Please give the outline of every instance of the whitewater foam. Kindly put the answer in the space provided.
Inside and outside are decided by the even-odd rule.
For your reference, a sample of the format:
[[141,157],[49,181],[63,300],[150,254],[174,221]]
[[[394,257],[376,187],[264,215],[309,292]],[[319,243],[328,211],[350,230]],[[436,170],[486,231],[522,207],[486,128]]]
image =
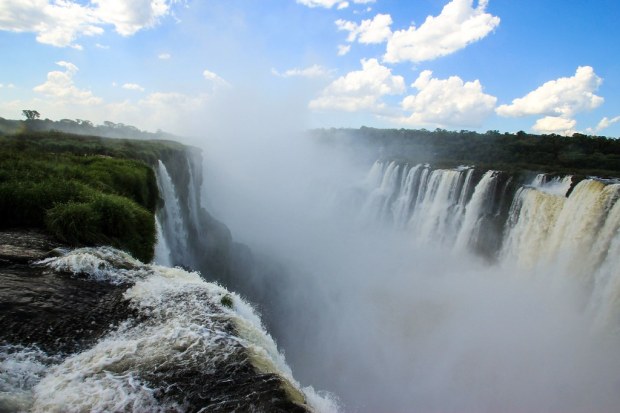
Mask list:
[[[260,318],[252,306],[236,294],[216,284],[205,281],[199,273],[156,265],[143,264],[125,253],[109,247],[76,249],[61,256],[39,261],[38,265],[96,282],[103,282],[127,287],[124,297],[139,316],[127,320],[90,348],[72,355],[52,358],[37,349],[0,349],[3,372],[0,376],[0,399],[4,405],[34,412],[92,411],[181,412],[202,402],[210,402],[215,410],[227,411],[255,406],[264,406],[286,396],[286,400],[316,411],[334,412],[339,409],[334,399],[317,393],[310,387],[302,389],[270,335],[265,331]],[[233,392],[228,398],[226,389]]]

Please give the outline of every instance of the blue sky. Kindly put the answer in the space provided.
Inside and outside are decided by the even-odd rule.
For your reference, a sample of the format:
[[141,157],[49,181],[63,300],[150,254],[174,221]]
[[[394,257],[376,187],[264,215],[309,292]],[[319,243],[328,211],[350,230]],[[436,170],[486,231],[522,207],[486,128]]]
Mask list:
[[578,132],[620,137],[620,4],[614,1],[500,0],[147,0],[0,0],[0,117],[20,118],[22,109],[36,109],[45,117],[121,122],[149,130],[163,129],[175,133],[190,133],[207,118],[225,110],[231,120],[242,120],[258,107],[285,113],[302,127],[373,127],[518,131],[569,134]]

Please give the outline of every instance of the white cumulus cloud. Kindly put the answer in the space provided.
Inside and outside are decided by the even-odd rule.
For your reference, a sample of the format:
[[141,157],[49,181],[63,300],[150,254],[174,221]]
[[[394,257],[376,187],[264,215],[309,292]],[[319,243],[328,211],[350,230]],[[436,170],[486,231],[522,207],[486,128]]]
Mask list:
[[138,91],[143,92],[145,89],[141,86],[139,84],[131,83],[126,83],[122,85],[122,88],[129,90]]
[[602,83],[602,79],[595,74],[593,68],[589,66],[577,67],[575,75],[571,77],[565,77],[549,81],[521,98],[514,99],[510,105],[501,105],[495,110],[499,115],[509,117],[517,117],[531,115],[541,115],[570,117],[580,112],[596,108],[602,104],[604,99],[594,93]]
[[92,12],[103,22],[114,25],[116,32],[124,36],[132,35],[138,31],[143,29],[152,27],[158,23],[160,19],[170,13],[171,0],[134,0],[130,1],[124,0],[91,0],[96,6]]
[[203,73],[204,78],[212,83],[214,87],[230,87],[230,84],[224,79],[215,73],[209,70],[204,70]]
[[309,103],[310,109],[333,109],[351,112],[361,110],[381,111],[386,105],[380,99],[386,95],[396,95],[404,93],[406,86],[402,76],[393,75],[390,69],[381,65],[375,58],[366,60],[361,60],[362,70],[351,72],[335,80],[322,91],[319,97]]
[[479,126],[493,111],[498,98],[484,93],[479,80],[465,82],[457,76],[452,76],[447,79],[433,78],[431,70],[424,70],[411,86],[418,90],[417,94],[405,97],[402,102],[402,109],[412,113],[397,120],[403,123],[415,125],[460,126]]
[[499,25],[500,18],[485,12],[489,0],[479,0],[477,7],[473,7],[473,0],[453,0],[446,4],[438,16],[428,16],[423,24],[419,27],[412,26],[405,30],[396,31],[388,41],[384,61],[394,63],[405,61],[418,62],[430,60],[453,53],[485,37]]
[[586,132],[590,134],[597,133],[605,129],[618,122],[620,122],[620,116],[618,116],[611,118],[611,119],[607,117],[602,118],[599,122],[596,127],[592,128],[588,128],[587,127]]
[[277,76],[286,78],[291,77],[299,77],[314,78],[325,77],[329,76],[334,71],[326,69],[322,66],[316,64],[305,68],[295,68],[280,72],[272,68],[272,73]]
[[101,103],[102,99],[93,95],[91,91],[78,88],[74,83],[73,78],[78,70],[77,66],[69,62],[63,61],[58,61],[57,65],[63,67],[66,71],[53,71],[48,73],[46,82],[35,87],[34,91],[43,94],[57,102],[64,102],[82,105],[95,105]]
[[[321,7],[322,8],[331,8],[335,6],[339,9],[345,8],[349,6],[349,2],[345,0],[296,0],[297,3],[304,5],[311,8]],[[353,0],[353,4],[364,4],[373,3],[377,0]]]
[[38,42],[59,47],[67,47],[82,48],[75,42],[79,37],[99,35],[103,33],[105,25],[113,25],[117,33],[127,37],[143,29],[153,27],[164,17],[171,13],[171,6],[179,0],[93,0],[87,4],[73,0],[1,0],[0,5],[0,30],[19,32],[29,32],[36,33],[36,38]]
[[159,60],[168,60],[172,58],[171,54],[167,53],[162,53],[157,56]]
[[338,53],[337,51],[338,56],[343,56],[349,53],[351,46],[349,45],[338,45]]
[[392,34],[390,27],[392,23],[392,17],[388,14],[378,14],[372,19],[367,19],[358,24],[357,23],[340,19],[335,22],[339,30],[350,32],[346,41],[353,42],[357,40],[361,43],[366,44],[376,44],[385,42]]
[[576,132],[575,131],[576,121],[572,119],[568,119],[563,117],[553,116],[547,116],[537,120],[532,129],[536,132],[543,134],[550,134],[552,133],[569,136]]

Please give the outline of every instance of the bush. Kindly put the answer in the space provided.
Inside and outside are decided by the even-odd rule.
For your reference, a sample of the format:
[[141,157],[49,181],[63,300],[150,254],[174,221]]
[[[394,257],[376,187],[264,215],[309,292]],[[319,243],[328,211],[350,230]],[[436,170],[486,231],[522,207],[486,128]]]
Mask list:
[[143,261],[152,260],[156,240],[154,214],[159,197],[154,170],[143,161],[148,158],[151,162],[166,155],[170,151],[184,150],[182,145],[174,143],[140,142],[134,144],[129,141],[64,135],[42,134],[33,136],[0,137],[0,228],[18,227],[47,229],[60,240],[73,246],[90,245],[110,245],[127,251]]
[[82,201],[91,197],[94,191],[84,184],[74,181],[63,181],[51,178],[40,182],[22,181],[0,182],[0,228],[15,227],[40,227],[44,226],[45,212],[56,204],[71,201]]
[[90,202],[70,202],[56,205],[46,213],[46,228],[59,239],[72,245],[110,245],[127,251],[142,261],[149,262],[153,257],[153,246],[156,240],[156,233],[154,217],[150,212],[127,198],[108,194],[98,194]]
[[46,212],[46,225],[49,231],[62,241],[72,245],[95,245],[102,242],[101,235],[101,217],[94,208],[92,203],[68,202],[69,203],[58,204]]

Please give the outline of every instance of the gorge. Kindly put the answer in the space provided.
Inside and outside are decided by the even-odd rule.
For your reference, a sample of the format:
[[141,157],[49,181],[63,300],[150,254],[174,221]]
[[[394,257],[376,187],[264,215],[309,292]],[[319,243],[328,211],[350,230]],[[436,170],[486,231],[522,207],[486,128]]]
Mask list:
[[[193,410],[203,402],[209,412],[253,406],[262,411],[302,409],[321,411],[588,411],[611,412],[617,407],[620,378],[618,294],[620,290],[620,184],[616,180],[527,170],[505,171],[466,165],[448,167],[410,161],[376,150],[370,156],[348,157],[332,146],[305,142],[288,143],[264,157],[192,149],[151,161],[162,201],[156,210],[158,237],[154,262],[167,267],[138,262],[126,254],[110,248],[64,250],[56,257],[38,257],[41,268],[109,285],[111,297],[126,303],[111,329],[101,332],[71,356],[57,354],[55,349],[4,346],[3,403],[13,403],[33,411],[63,410],[68,400],[76,410]],[[8,384],[13,386],[11,400],[5,397]],[[229,383],[227,388],[208,385],[217,382]]]

